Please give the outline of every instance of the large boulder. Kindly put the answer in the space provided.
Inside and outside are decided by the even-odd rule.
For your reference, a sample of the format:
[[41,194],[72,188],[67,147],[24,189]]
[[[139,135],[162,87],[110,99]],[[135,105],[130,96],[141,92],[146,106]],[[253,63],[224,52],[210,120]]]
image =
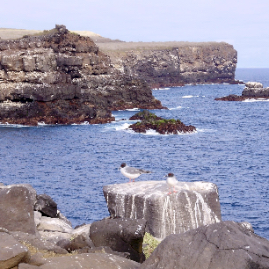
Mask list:
[[34,204],[36,200],[33,192],[28,189],[28,187],[21,185],[23,186],[10,185],[12,186],[2,187],[0,189],[0,227],[4,227],[10,231],[20,231],[31,234],[36,234],[36,227],[34,219]]
[[121,219],[103,219],[103,220],[92,223],[90,230],[90,237],[93,243],[96,247],[105,246],[109,246],[112,250],[120,252],[130,252],[130,259],[138,262],[142,262],[146,259],[142,251],[142,247],[143,239],[145,232],[146,220]]
[[230,221],[227,221],[219,223],[203,226],[179,235],[171,235],[161,242],[148,259],[142,264],[141,269],[158,269],[163,268],[170,269],[174,268],[181,269],[185,268],[198,269],[225,269],[229,268],[238,269],[246,269],[257,268],[262,269],[269,268],[269,241],[256,235],[247,225]]
[[9,234],[4,232],[0,232],[0,268],[3,269],[7,269],[12,268],[16,266],[27,256],[28,250],[26,247],[21,244],[16,240]]
[[221,212],[217,187],[214,183],[200,182],[178,182],[176,186],[177,192],[168,196],[168,187],[165,181],[141,181],[139,182],[109,185],[103,187],[104,194],[110,215],[113,218],[117,217],[137,219],[145,219],[147,223],[146,231],[158,238],[162,239],[171,234],[182,233],[200,226],[215,223],[221,221]]

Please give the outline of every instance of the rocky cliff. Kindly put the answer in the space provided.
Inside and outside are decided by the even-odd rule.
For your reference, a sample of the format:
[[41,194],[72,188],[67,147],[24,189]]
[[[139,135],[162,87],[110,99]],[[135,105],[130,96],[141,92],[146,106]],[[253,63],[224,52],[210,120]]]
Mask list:
[[111,110],[137,107],[142,108],[162,108],[161,103],[153,97],[150,89],[144,81],[121,73],[112,66],[109,56],[103,54],[90,38],[71,33],[63,26],[57,26],[52,30],[38,36],[24,36],[21,40],[0,40],[0,122],[35,125],[39,122],[65,124],[85,122],[98,123],[112,121]]
[[130,42],[128,43],[120,42],[108,43],[97,43],[101,50],[110,56],[114,67],[124,73],[136,78],[142,78],[149,84],[151,88],[167,87],[172,86],[179,86],[190,83],[194,84],[199,83],[237,83],[234,79],[237,60],[237,53],[233,46],[223,42],[206,42],[202,43],[182,42],[153,42],[149,43],[139,42]]

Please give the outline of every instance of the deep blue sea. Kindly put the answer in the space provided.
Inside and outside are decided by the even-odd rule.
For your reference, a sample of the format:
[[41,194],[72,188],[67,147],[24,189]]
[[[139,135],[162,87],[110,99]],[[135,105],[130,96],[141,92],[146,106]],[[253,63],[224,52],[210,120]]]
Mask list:
[[[127,119],[138,111],[122,111],[112,112],[116,118],[114,123],[99,125],[48,126],[29,127],[1,125],[0,130],[0,182],[6,184],[29,183],[36,189],[38,194],[46,193],[54,199],[60,210],[75,226],[84,223],[90,223],[108,216],[108,212],[102,190],[104,185],[129,181],[121,175],[118,168],[122,162],[137,167],[153,171],[152,175],[142,175],[138,180],[161,180],[169,172],[173,172],[180,181],[202,181],[213,182],[218,186],[223,220],[249,221],[257,234],[269,239],[269,108],[269,101],[228,102],[214,101],[214,97],[221,97],[230,94],[241,94],[244,85],[191,85],[182,87],[167,88],[153,91],[154,96],[170,109],[166,110],[157,110],[151,111],[162,117],[179,119],[186,124],[194,125],[198,131],[193,134],[177,135],[137,134],[125,129],[132,122]],[[236,78],[245,81],[259,81],[269,88],[269,69],[237,69]]]

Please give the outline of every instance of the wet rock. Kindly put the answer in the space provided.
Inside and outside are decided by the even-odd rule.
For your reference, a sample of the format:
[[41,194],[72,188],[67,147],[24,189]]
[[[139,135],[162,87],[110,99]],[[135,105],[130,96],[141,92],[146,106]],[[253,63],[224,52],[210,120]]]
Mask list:
[[23,186],[18,186],[12,185],[14,186],[8,186],[0,189],[0,227],[6,228],[10,231],[20,231],[25,232],[31,234],[36,234],[36,227],[34,219],[34,207],[35,199],[31,192],[27,187]]
[[238,269],[262,268],[261,269],[269,268],[269,241],[256,235],[251,230],[246,229],[245,225],[230,221],[227,221],[204,226],[178,235],[171,235],[164,239],[146,261],[141,265],[140,269],[177,268],[208,269],[216,269],[214,268],[225,269],[229,268]]
[[10,235],[6,233],[2,232],[0,232],[0,268],[3,269],[8,269],[16,266],[27,256],[28,250],[26,247],[21,244]]
[[191,229],[194,229],[200,226],[219,222],[221,219],[220,205],[217,186],[213,183],[201,182],[178,182],[175,187],[177,192],[168,196],[168,187],[165,181],[140,181],[140,182],[117,184],[104,186],[103,190],[109,212],[112,218],[118,217],[136,219],[143,219],[147,221],[146,231],[155,237],[162,239],[171,234],[183,233]]
[[57,205],[49,195],[45,194],[42,194],[37,196],[37,201],[34,208],[36,211],[40,211],[43,215],[53,218],[56,218],[57,216]]
[[142,251],[142,245],[143,239],[145,232],[146,221],[141,219],[140,220],[128,219],[122,219],[105,219],[92,223],[90,230],[90,237],[92,241],[96,247],[105,246],[109,246],[112,250],[120,252],[130,252],[130,259],[141,263],[146,259]]

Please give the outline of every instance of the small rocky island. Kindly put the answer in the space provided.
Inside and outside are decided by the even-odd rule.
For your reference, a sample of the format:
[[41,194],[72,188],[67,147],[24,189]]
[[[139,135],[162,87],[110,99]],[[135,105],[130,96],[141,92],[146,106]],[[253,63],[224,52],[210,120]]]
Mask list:
[[145,110],[142,111],[137,113],[130,118],[130,120],[139,120],[139,121],[129,126],[129,128],[136,132],[141,133],[146,133],[147,130],[154,130],[159,133],[164,135],[165,134],[171,134],[188,133],[195,132],[196,128],[195,127],[191,125],[187,126],[179,120],[171,119],[164,119],[155,115],[154,113],[150,113],[149,111]]
[[215,100],[220,101],[243,101],[249,99],[269,99],[269,87],[265,88],[263,88],[263,84],[258,82],[247,82],[246,84],[245,82],[245,87],[243,91],[241,96],[236,95],[234,94],[223,97],[217,98],[215,98]]

